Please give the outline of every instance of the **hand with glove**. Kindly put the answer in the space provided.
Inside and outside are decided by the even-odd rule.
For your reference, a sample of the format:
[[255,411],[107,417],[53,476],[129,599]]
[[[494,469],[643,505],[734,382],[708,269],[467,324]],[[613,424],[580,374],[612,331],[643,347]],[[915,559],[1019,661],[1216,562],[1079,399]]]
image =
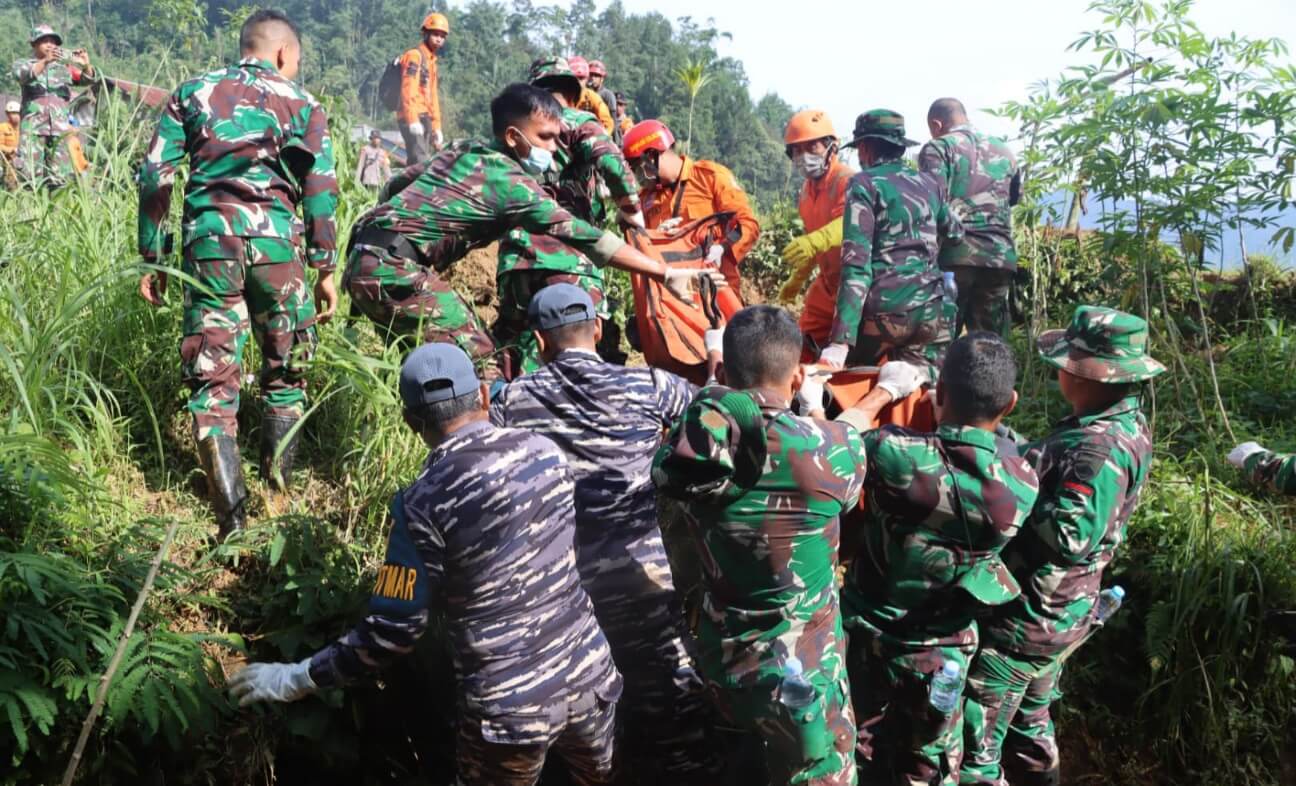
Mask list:
[[438,128],[432,132],[432,146],[434,150],[440,150],[444,145],[444,138],[442,130]]
[[718,290],[727,287],[727,282],[722,273],[714,269],[701,269],[667,268],[664,275],[664,286],[678,299],[691,302],[693,298],[695,283],[697,279],[703,276],[710,278]]
[[1247,459],[1258,453],[1264,452],[1267,450],[1258,443],[1253,441],[1248,441],[1237,446],[1228,454],[1227,459],[1228,463],[1237,468],[1244,470]]
[[820,229],[795,238],[783,248],[781,254],[791,271],[788,278],[779,292],[779,301],[785,303],[793,302],[813,272],[815,257],[833,248],[841,245],[843,223],[840,217]]
[[815,366],[803,366],[804,378],[801,385],[796,394],[796,398],[799,413],[805,417],[815,413],[822,415],[825,409],[825,386],[832,375],[831,371]]
[[929,381],[930,376],[924,367],[902,361],[890,361],[881,366],[876,387],[887,391],[892,397],[892,401],[897,401],[907,397],[915,391],[921,388],[925,382]]
[[669,232],[673,231],[683,224],[683,217],[673,217],[662,222],[655,228],[664,232]]
[[309,674],[310,658],[297,663],[250,663],[230,680],[229,685],[232,695],[241,707],[260,701],[293,702],[312,694],[319,690]]
[[723,343],[724,327],[709,329],[704,333],[704,345],[707,355],[706,365],[708,373],[707,382],[708,386],[716,383],[717,371],[723,361]]
[[840,369],[844,367],[845,361],[850,349],[846,344],[835,343],[830,345],[821,352],[819,359],[820,364],[833,369]]
[[723,259],[725,248],[723,244],[717,243],[712,245],[707,254],[706,259],[707,264],[715,267],[719,267]]
[[410,135],[417,138],[419,137],[423,137],[425,132],[425,127],[420,120],[408,125],[408,130]]

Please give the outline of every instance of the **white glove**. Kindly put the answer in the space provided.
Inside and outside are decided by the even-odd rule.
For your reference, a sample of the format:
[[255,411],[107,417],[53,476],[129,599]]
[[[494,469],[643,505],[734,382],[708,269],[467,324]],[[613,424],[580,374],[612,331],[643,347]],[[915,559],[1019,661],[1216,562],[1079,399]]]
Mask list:
[[892,361],[886,363],[881,367],[878,378],[877,387],[887,390],[891,395],[893,401],[905,398],[918,389],[929,379],[929,375],[923,367],[901,361]]
[[802,415],[807,415],[811,412],[824,410],[825,384],[831,376],[831,372],[814,366],[802,366],[805,374],[803,381],[796,395],[799,410]]
[[719,271],[712,269],[696,269],[668,268],[665,273],[664,282],[667,289],[678,299],[686,301],[692,301],[694,290],[694,281],[701,276],[708,276],[718,288],[724,288],[727,284],[723,276]]
[[1253,441],[1248,441],[1237,446],[1227,455],[1227,460],[1230,464],[1239,469],[1244,469],[1246,460],[1251,456],[1257,453],[1267,450],[1258,443]]
[[433,130],[433,141],[436,147],[440,148],[444,144],[444,139],[443,132],[439,129]]
[[835,343],[829,346],[822,351],[819,358],[820,363],[835,369],[842,369],[849,351],[849,346],[845,344]]
[[667,220],[658,225],[657,229],[667,232],[673,231],[683,223],[683,217],[674,217]]
[[410,135],[416,137],[422,137],[424,134],[424,128],[421,122],[415,122],[408,125]]
[[707,330],[704,335],[704,345],[707,352],[723,352],[723,343],[724,327]]
[[309,675],[310,658],[297,663],[250,663],[230,680],[229,684],[231,693],[241,707],[259,701],[291,702],[315,693],[318,688]]
[[716,243],[709,250],[705,261],[710,265],[718,267],[722,261],[725,250],[722,244]]

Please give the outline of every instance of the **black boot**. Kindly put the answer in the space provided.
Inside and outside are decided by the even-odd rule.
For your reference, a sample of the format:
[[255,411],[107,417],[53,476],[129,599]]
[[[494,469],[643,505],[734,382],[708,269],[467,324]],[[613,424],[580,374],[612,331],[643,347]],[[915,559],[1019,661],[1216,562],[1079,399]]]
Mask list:
[[1009,779],[1010,786],[1060,786],[1060,767],[1044,771],[1025,771]]
[[219,536],[222,541],[229,534],[243,529],[246,520],[245,505],[247,494],[237,442],[233,437],[219,435],[203,439],[198,446],[199,457],[206,475],[209,498],[218,526]]
[[268,415],[263,418],[261,426],[260,457],[259,475],[273,490],[283,492],[289,487],[294,466],[300,430],[292,435],[291,439],[284,444],[277,463],[275,459],[275,452],[288,434],[298,422],[298,418]]

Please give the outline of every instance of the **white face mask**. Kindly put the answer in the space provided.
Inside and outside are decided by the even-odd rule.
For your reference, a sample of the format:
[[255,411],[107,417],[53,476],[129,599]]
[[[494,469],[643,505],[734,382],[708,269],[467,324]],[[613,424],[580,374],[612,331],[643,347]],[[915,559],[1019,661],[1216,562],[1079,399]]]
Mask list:
[[804,153],[794,158],[793,164],[798,174],[807,179],[818,179],[824,176],[828,169],[828,165],[826,156],[809,153]]

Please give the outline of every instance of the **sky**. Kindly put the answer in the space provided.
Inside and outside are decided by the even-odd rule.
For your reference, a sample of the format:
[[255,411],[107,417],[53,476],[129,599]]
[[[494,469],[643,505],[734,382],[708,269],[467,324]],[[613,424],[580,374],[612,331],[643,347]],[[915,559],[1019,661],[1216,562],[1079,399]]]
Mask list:
[[[984,109],[1027,97],[1031,83],[1056,76],[1081,56],[1066,49],[1084,30],[1102,26],[1101,17],[1087,10],[1089,0],[903,0],[899,2],[810,0],[781,3],[745,0],[621,0],[629,13],[659,12],[671,20],[688,14],[701,23],[712,17],[717,28],[733,36],[718,43],[721,54],[743,61],[754,100],[772,90],[796,107],[826,109],[839,136],[849,136],[856,114],[881,106],[904,114],[910,138],[926,142],[925,113],[933,98],[954,95],[968,107],[974,125],[995,134],[1014,135],[1011,123],[987,114]],[[1191,16],[1208,36],[1221,36],[1233,32],[1250,37],[1279,37],[1296,49],[1296,0],[1197,0]],[[609,75],[609,84],[615,88],[615,74]]]

